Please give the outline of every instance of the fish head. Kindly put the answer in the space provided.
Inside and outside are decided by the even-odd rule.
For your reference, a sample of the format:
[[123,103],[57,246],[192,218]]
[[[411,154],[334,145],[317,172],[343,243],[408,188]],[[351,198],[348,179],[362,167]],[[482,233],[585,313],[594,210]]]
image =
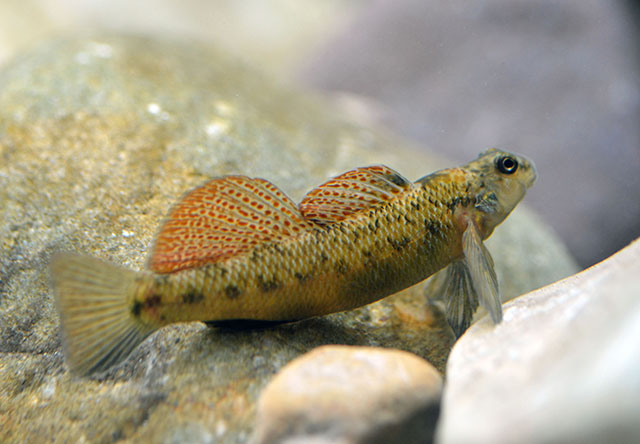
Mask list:
[[462,167],[473,174],[476,186],[473,192],[474,209],[480,230],[484,239],[492,233],[494,228],[504,220],[523,198],[536,179],[537,175],[534,162],[524,156],[492,148],[480,154],[478,158]]

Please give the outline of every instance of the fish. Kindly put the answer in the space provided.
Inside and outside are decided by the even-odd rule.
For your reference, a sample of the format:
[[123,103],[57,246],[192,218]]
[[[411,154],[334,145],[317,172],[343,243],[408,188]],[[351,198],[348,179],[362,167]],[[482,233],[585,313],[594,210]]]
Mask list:
[[85,375],[104,371],[126,359],[143,340],[163,326],[174,323],[200,321],[213,325],[230,321],[291,322],[357,308],[376,301],[422,281],[437,272],[441,277],[438,291],[446,306],[446,317],[457,337],[467,328],[478,305],[485,306],[494,322],[500,322],[502,314],[498,282],[491,255],[483,243],[522,199],[537,177],[534,162],[523,156],[491,148],[461,167],[440,170],[412,182],[384,164],[357,168],[333,178],[307,193],[298,205],[272,183],[264,179],[235,175],[215,178],[184,195],[170,211],[155,238],[145,270],[135,271],[83,254],[62,251],[53,255],[50,265],[67,366],[74,374]]

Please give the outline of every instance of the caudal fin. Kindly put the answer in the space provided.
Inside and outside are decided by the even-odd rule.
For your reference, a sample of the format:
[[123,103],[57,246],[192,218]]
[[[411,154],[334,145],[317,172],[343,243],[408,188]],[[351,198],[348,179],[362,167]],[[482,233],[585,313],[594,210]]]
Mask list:
[[66,361],[73,372],[84,375],[95,372],[103,371],[125,359],[135,347],[154,331],[155,327],[143,323],[130,311],[130,296],[136,291],[137,279],[136,272],[112,265],[91,257],[69,253],[59,253],[51,260],[51,270],[57,297],[57,303],[64,339]]

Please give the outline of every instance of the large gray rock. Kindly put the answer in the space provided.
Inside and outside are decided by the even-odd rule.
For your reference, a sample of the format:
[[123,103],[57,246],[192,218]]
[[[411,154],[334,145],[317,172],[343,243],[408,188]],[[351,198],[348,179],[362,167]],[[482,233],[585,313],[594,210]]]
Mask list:
[[255,444],[265,444],[287,442],[299,442],[363,444],[398,442],[407,443],[425,443],[431,440],[438,415],[442,384],[441,374],[427,362],[407,352],[369,347],[325,346],[316,349],[289,363],[274,377],[264,390],[258,404],[256,429],[254,439]]
[[504,322],[495,328],[485,319],[472,326],[453,348],[447,366],[447,378],[438,433],[438,443],[603,443],[640,442],[640,282],[640,240],[603,262],[581,273],[513,300],[505,305]]
[[[363,164],[386,163],[414,179],[435,169],[433,158],[411,151],[405,144],[376,130],[350,123],[317,99],[274,85],[253,71],[213,49],[189,43],[116,37],[52,40],[20,56],[0,72],[0,410],[0,442],[41,442],[54,436],[61,441],[109,442],[121,439],[163,442],[244,442],[251,432],[258,395],[273,375],[287,362],[321,344],[375,345],[403,349],[425,358],[442,372],[453,338],[440,313],[427,306],[420,286],[361,309],[266,330],[233,331],[209,329],[198,323],[170,326],[153,335],[124,364],[96,378],[72,378],[64,366],[47,266],[50,254],[57,250],[82,251],[134,269],[143,268],[147,247],[165,213],[182,193],[210,177],[233,173],[268,178],[297,200],[305,191],[332,175]],[[505,292],[515,296],[574,272],[573,262],[546,228],[523,211],[497,229],[492,247]]]

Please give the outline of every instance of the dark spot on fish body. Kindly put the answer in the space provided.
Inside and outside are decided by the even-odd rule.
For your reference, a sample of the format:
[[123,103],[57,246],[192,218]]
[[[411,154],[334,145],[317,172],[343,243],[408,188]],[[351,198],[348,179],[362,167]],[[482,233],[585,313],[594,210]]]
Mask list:
[[235,299],[239,297],[241,293],[240,289],[235,285],[227,285],[224,290],[225,291],[225,295],[230,299]]
[[140,316],[143,309],[152,309],[158,306],[161,302],[161,296],[158,294],[152,294],[143,301],[135,300],[131,308],[131,312],[133,316],[138,317]]
[[403,250],[410,241],[410,239],[404,236],[399,239],[394,239],[390,237],[387,237],[387,240],[390,245],[397,251],[399,251]]
[[315,226],[311,229],[317,240],[317,236],[322,236],[326,232],[328,228],[326,225],[321,225],[323,226]]
[[320,256],[320,260],[322,263],[326,263],[329,259],[328,255],[323,251],[321,251]]
[[280,284],[276,278],[274,277],[268,280],[263,277],[262,275],[258,275],[257,277],[259,289],[265,293],[270,292],[276,290],[280,287]]
[[214,264],[216,270],[218,270],[220,274],[221,277],[225,277],[228,272],[228,270],[223,266],[217,263]]
[[350,268],[349,266],[344,259],[341,258],[336,261],[334,267],[337,273],[342,275],[346,275],[350,272]]
[[262,260],[262,256],[258,249],[254,249],[250,257],[250,260],[254,262],[258,262]]
[[361,250],[362,256],[362,265],[365,269],[371,267],[375,267],[379,259],[378,253],[386,247],[384,241],[375,241],[374,245],[369,249],[365,249]]
[[459,197],[455,197],[447,203],[447,207],[452,211],[454,210],[456,206],[460,203],[461,199]]
[[152,294],[145,300],[144,304],[144,308],[153,308],[161,304],[161,295],[157,294]]
[[438,235],[440,231],[440,224],[434,221],[430,220],[426,219],[428,220],[425,220],[425,230],[432,235]]
[[133,304],[131,308],[131,312],[135,317],[139,317],[140,316],[143,304],[140,301],[136,300]]
[[304,273],[296,272],[295,271],[294,276],[300,283],[307,281],[311,276],[311,274],[309,273]]
[[182,301],[186,304],[193,304],[201,302],[204,298],[203,294],[193,289],[192,289],[186,293],[182,296]]

